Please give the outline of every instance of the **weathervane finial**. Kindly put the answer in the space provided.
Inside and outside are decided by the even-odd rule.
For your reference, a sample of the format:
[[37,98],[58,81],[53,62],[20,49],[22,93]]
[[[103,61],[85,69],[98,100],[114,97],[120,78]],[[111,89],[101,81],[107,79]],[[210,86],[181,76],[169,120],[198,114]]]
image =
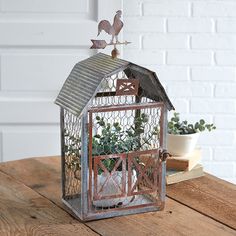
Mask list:
[[[123,42],[119,42],[118,37],[118,35],[123,27],[124,24],[123,23],[121,20],[122,11],[120,10],[119,9],[114,17],[114,20],[112,26],[109,21],[105,20],[100,21],[98,25],[98,33],[97,37],[103,31],[104,31],[110,35],[112,37],[110,42],[108,43],[104,40],[97,40],[91,39],[91,40],[93,44],[90,48],[93,49],[103,49],[107,46],[109,45],[113,45],[114,47],[114,49],[112,51],[112,56],[113,58],[118,57],[116,56],[120,54],[116,48],[116,45],[122,45],[122,44],[126,45],[130,43],[130,42],[125,41]],[[115,38],[115,43],[114,41]]]

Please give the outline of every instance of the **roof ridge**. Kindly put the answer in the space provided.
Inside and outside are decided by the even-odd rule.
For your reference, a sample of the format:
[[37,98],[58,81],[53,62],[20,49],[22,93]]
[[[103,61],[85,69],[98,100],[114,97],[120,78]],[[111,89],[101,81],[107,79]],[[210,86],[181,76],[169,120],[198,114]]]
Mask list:
[[146,68],[125,60],[117,58],[113,59],[110,55],[106,54],[100,52],[88,58],[77,63],[73,68],[71,72],[66,80],[55,101],[56,104],[78,116],[84,111],[89,104],[90,100],[95,97],[96,93],[100,87],[102,80],[119,72],[122,71],[128,76],[129,71],[131,71],[135,78],[140,79],[140,84],[142,88],[145,92],[145,96],[155,101],[163,101],[166,105],[169,110],[174,109],[174,108],[168,97],[155,72],[150,70]]

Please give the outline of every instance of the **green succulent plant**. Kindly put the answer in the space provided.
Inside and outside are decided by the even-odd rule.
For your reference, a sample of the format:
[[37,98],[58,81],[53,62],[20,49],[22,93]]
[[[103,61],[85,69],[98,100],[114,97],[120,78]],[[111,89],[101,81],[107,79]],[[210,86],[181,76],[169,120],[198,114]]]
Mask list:
[[213,125],[215,124],[207,124],[204,119],[200,119],[199,121],[194,124],[188,123],[188,121],[187,120],[181,121],[178,113],[174,112],[173,116],[168,123],[168,133],[171,134],[177,134],[182,135],[187,134],[191,134],[205,131],[206,130],[211,131],[215,129],[217,128]]

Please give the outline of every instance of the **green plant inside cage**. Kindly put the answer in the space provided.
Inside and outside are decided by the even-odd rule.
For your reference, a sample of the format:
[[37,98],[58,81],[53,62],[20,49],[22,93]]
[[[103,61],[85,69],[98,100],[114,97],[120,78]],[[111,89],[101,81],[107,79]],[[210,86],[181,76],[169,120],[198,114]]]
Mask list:
[[[148,134],[144,135],[145,131],[145,125],[147,125],[149,121],[148,115],[144,113],[141,113],[140,116],[134,118],[134,123],[125,129],[120,122],[114,122],[112,123],[105,120],[104,117],[96,116],[96,126],[98,127],[97,132],[93,135],[92,140],[92,156],[96,156],[116,154],[127,153],[140,150],[141,148],[147,150],[151,148],[151,140],[153,140],[153,136],[159,137],[159,125],[154,126],[152,131],[151,129]],[[72,168],[76,170],[81,167],[80,162],[81,142],[80,138],[70,134],[66,129],[65,131],[65,138],[67,139],[67,143],[65,146],[65,154],[72,157],[70,162],[66,164],[68,168]],[[102,160],[103,164],[109,172],[112,171],[116,163],[116,158],[107,158]],[[103,171],[100,167],[98,172],[100,175]],[[121,166],[117,168],[118,171],[121,167]],[[138,157],[136,162],[139,162]]]

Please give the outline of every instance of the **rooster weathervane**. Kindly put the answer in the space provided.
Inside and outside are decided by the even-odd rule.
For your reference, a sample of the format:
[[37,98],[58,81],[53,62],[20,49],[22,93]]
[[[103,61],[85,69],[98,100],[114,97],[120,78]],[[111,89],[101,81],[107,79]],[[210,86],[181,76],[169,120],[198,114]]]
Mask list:
[[103,20],[99,22],[98,27],[98,33],[97,37],[103,31],[104,31],[112,37],[110,42],[108,43],[104,40],[97,40],[91,39],[91,40],[93,44],[90,48],[93,49],[103,49],[107,46],[109,46],[113,45],[114,47],[114,49],[112,51],[112,57],[115,58],[119,53],[117,49],[116,50],[116,45],[126,45],[130,43],[130,42],[125,41],[123,42],[119,42],[118,37],[118,35],[123,27],[124,24],[123,23],[121,20],[122,11],[120,10],[119,9],[116,13],[115,17],[114,15],[114,20],[112,26],[108,20]]

